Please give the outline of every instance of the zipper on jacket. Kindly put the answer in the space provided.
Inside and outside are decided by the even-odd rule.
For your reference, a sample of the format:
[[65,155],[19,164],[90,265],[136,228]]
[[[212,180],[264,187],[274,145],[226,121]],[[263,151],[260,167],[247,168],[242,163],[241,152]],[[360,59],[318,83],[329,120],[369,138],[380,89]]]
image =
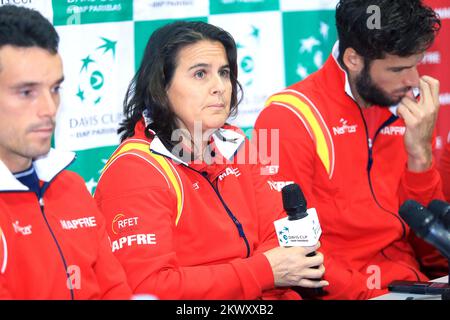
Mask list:
[[250,246],[242,225],[229,208],[226,204],[217,188],[213,185],[213,184],[206,176],[206,171],[205,174],[204,174],[186,165],[184,166],[195,172],[201,175],[208,183],[214,191],[215,193],[218,197],[226,211],[229,217],[231,218],[237,229],[240,237],[244,240],[246,246],[247,252],[246,258],[250,256]]
[[[367,139],[368,149],[368,158],[367,171],[370,172],[373,164],[373,154],[372,150],[373,142],[371,138],[369,138]],[[367,129],[366,132],[367,134]],[[370,176],[369,179],[370,181]]]
[[402,263],[401,262],[392,260],[384,251],[384,248],[381,252],[384,257],[394,263],[396,263],[412,271],[416,277],[418,282],[419,280],[420,282],[420,278],[418,274],[414,269],[409,266]]
[[[394,213],[384,208],[379,202],[375,194],[372,183],[371,174],[371,170],[373,163],[373,146],[375,142],[376,138],[383,128],[391,124],[399,118],[397,116],[393,115],[382,124],[377,130],[374,136],[373,141],[369,136],[367,124],[363,115],[360,107],[358,107],[362,118],[365,130],[367,140],[368,152],[368,162],[367,167],[368,181],[372,196],[377,205],[383,210],[388,213],[392,215],[397,219],[398,219],[402,227],[402,238],[406,238],[406,228],[404,223],[401,218]],[[393,262],[401,265],[407,268],[412,271],[419,281],[420,278],[416,271],[412,268],[399,262],[393,260],[387,256],[383,249],[381,252],[384,257],[389,260]]]
[[361,109],[362,108],[358,107],[363,121],[365,131],[368,150],[368,158],[367,169],[368,181],[372,196],[378,207],[379,207],[384,211],[390,214],[396,218],[400,223],[402,227],[402,238],[406,237],[406,228],[403,222],[399,216],[392,212],[384,208],[378,200],[375,194],[373,187],[371,176],[371,169],[374,161],[373,156],[373,146],[378,135],[381,131],[384,128],[396,121],[398,118],[397,116],[393,115],[382,124],[377,130],[372,140],[369,136],[367,125]]
[[372,151],[374,143],[378,135],[381,131],[384,128],[396,121],[398,118],[397,116],[393,115],[382,124],[377,130],[372,140],[369,136],[366,122],[361,110],[360,108],[361,115],[364,123],[366,135],[368,143],[369,155],[368,167],[368,171],[370,171],[373,163],[373,155]]
[[41,194],[41,198],[39,198],[39,203],[42,215],[50,233],[56,245],[61,258],[65,269],[65,273],[67,278],[67,284],[69,284],[70,288],[69,287],[70,292],[71,300],[74,300],[74,292],[70,278],[70,276],[67,272],[68,268],[67,263],[61,248],[52,230],[45,214],[44,206],[43,191]]

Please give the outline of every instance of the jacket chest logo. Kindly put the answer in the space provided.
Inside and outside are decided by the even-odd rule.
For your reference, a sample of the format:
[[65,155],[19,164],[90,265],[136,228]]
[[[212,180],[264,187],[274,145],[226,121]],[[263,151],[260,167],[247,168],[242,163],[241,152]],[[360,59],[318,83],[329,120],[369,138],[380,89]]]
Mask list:
[[28,235],[32,234],[32,227],[31,225],[21,226],[20,225],[18,220],[17,220],[12,224],[14,229],[15,233],[20,233],[23,235]]
[[267,180],[267,182],[269,186],[272,191],[276,191],[281,192],[282,188],[287,185],[292,184],[295,182],[293,181],[279,181]]
[[386,126],[388,127],[384,127],[380,132],[380,134],[384,135],[395,136],[402,136],[405,134],[406,128],[405,126]]
[[128,232],[133,231],[138,229],[138,223],[139,217],[129,217],[122,213],[119,213],[114,217],[112,221],[112,225],[111,229],[114,234],[121,234],[125,232]]
[[334,126],[333,129],[333,134],[336,135],[340,135],[356,133],[357,125],[349,125],[347,120],[346,120],[343,118],[341,118],[339,122],[340,122],[340,125],[338,126]]
[[94,216],[89,216],[91,217],[84,217],[76,219],[68,220],[60,220],[61,225],[63,229],[67,230],[71,230],[85,228],[97,227],[96,221]]
[[196,190],[200,189],[199,183],[197,180],[196,182],[192,184],[193,189]]
[[238,168],[226,168],[225,172],[219,175],[218,179],[221,181],[226,177],[230,175],[236,175],[234,176],[239,177],[241,174]]

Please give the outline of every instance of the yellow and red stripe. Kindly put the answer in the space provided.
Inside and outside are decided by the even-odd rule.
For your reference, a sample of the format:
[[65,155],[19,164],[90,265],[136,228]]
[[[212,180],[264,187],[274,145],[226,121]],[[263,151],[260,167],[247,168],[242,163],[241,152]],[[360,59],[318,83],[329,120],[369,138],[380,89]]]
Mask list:
[[286,90],[272,96],[267,100],[265,105],[266,107],[272,104],[286,107],[293,111],[298,116],[305,126],[315,144],[316,152],[322,163],[330,179],[333,174],[335,161],[334,148],[331,135],[322,116],[310,100],[302,94],[293,90]]
[[123,144],[118,148],[107,162],[102,170],[102,175],[117,158],[126,154],[133,154],[138,155],[143,154],[148,161],[163,175],[168,183],[169,188],[173,188],[177,198],[177,214],[175,222],[177,226],[182,213],[184,197],[182,183],[177,171],[169,161],[163,156],[151,152],[149,143],[144,140],[130,140]]

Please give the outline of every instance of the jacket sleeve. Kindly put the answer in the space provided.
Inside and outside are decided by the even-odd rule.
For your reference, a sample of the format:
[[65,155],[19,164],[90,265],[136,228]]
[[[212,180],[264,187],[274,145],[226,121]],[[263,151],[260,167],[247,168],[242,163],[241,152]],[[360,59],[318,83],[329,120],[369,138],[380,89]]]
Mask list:
[[[9,300],[13,299],[13,296],[7,286],[6,281],[4,274],[0,273],[0,300]],[[0,257],[0,267],[2,266],[3,260],[1,256]]]
[[[412,199],[420,203],[426,207],[432,199],[439,199],[443,200],[444,196],[442,190],[442,184],[440,175],[433,161],[432,166],[427,171],[418,173],[409,171],[405,165],[405,171],[401,179],[399,190],[399,200],[401,204],[408,199]],[[438,250],[417,236],[411,231],[408,238],[414,250],[423,272],[429,277],[433,279],[448,274],[448,261],[440,254]]]
[[115,300],[118,299],[131,299],[132,293],[127,281],[125,273],[121,265],[115,256],[111,253],[111,247],[105,227],[105,223],[103,215],[99,212],[96,220],[99,227],[99,248],[97,261],[95,267],[95,272],[97,276],[97,280],[101,289],[101,299]]
[[445,147],[442,153],[440,161],[439,169],[442,179],[443,185],[444,195],[447,201],[450,201],[450,142],[448,142]]
[[[255,124],[255,129],[258,134],[264,129],[269,133],[269,150],[271,146],[270,140],[277,141],[278,139],[271,139],[270,134],[278,131],[279,139],[279,163],[272,163],[272,169],[278,172],[271,177],[278,182],[287,183],[293,181],[299,184],[308,202],[308,207],[316,207],[319,218],[334,209],[315,200],[313,184],[316,153],[313,141],[299,119],[292,116],[290,111],[285,108],[274,106],[269,106],[270,109],[265,109],[259,116]],[[328,226],[322,225],[321,247],[319,251],[323,253],[324,257],[325,274],[323,278],[331,284],[325,288],[327,294],[325,299],[366,299],[386,293],[386,290],[378,289],[367,289],[367,275],[363,274],[340,261],[338,252],[328,251],[328,242],[327,232]]]
[[[107,225],[112,226],[117,217],[122,215],[137,222],[132,229],[108,228],[114,252],[124,268],[134,294],[151,294],[160,299],[255,299],[261,296],[263,291],[273,287],[273,277],[268,260],[263,254],[256,254],[249,258],[234,260],[213,265],[200,265],[186,266],[177,257],[177,245],[175,235],[176,199],[162,175],[154,168],[143,160],[133,156],[126,156],[117,160],[101,178],[95,196],[98,204],[107,221]],[[195,237],[192,243],[181,244],[195,247]],[[201,249],[205,244],[198,244]],[[212,246],[210,250],[218,250]]]
[[444,199],[442,188],[442,184],[440,175],[433,161],[432,166],[427,171],[418,173],[409,171],[406,167],[400,183],[399,196],[400,203],[402,203],[408,199],[413,199],[425,206],[427,206],[430,201],[434,199]]
[[[6,234],[5,236],[4,231],[2,228],[2,224],[5,225],[4,221],[0,221],[0,234],[0,300],[6,300],[13,299],[13,297],[12,293],[8,289],[4,273],[6,271],[8,260],[7,262],[8,256],[8,249],[6,241]],[[2,216],[0,216],[0,220],[1,220]]]
[[94,212],[97,225],[97,241],[96,245],[98,249],[95,263],[92,267],[95,273],[97,282],[100,289],[100,299],[114,300],[121,299],[131,299],[131,290],[127,283],[126,276],[122,267],[117,259],[111,252],[111,248],[105,227],[105,221],[103,216],[97,208],[95,201],[85,187],[83,179],[77,174],[71,173],[74,180],[74,185],[80,185],[79,201],[84,201],[89,208],[89,212]]

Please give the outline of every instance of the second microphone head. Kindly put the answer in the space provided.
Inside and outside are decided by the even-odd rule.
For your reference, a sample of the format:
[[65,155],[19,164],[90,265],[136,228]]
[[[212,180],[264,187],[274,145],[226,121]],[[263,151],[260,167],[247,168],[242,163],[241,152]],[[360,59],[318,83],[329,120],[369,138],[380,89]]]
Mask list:
[[413,200],[406,200],[399,209],[399,214],[406,223],[415,231],[418,236],[423,238],[428,234],[429,230],[429,225],[434,222],[435,216],[426,208],[419,203]]

